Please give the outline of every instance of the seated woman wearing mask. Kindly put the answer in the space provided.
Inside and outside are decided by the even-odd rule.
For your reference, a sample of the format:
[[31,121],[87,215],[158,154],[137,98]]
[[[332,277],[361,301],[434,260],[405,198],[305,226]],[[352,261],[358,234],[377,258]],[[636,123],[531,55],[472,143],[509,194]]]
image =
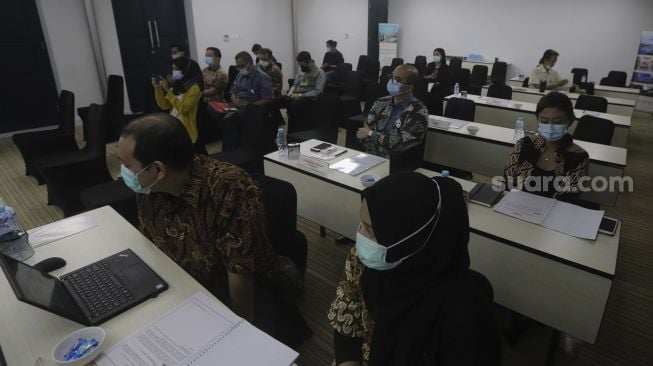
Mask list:
[[579,192],[579,179],[587,174],[589,162],[589,156],[586,151],[574,143],[571,135],[567,133],[567,128],[575,119],[572,102],[564,93],[552,92],[540,99],[536,108],[536,117],[538,121],[538,134],[524,137],[514,145],[513,150],[504,170],[504,174],[508,189],[517,188],[533,193],[566,201],[576,202]]
[[427,103],[426,102],[429,114],[443,115],[443,98],[451,94],[451,81],[450,69],[446,62],[446,54],[444,48],[436,48],[433,52],[433,62],[429,65],[429,69],[433,66],[433,71],[424,77],[434,84],[433,85],[430,91],[429,99]]
[[529,83],[532,88],[539,88],[541,80],[542,81],[546,82],[546,89],[551,90],[559,88],[564,86],[568,83],[568,79],[561,79],[560,75],[557,71],[553,69],[558,59],[559,53],[551,49],[547,49],[540,60],[537,67],[533,70],[529,76]]
[[483,276],[470,270],[468,249],[469,223],[461,186],[450,178],[430,178],[414,172],[390,175],[363,191],[360,213],[361,220],[355,246],[346,260],[344,277],[337,288],[336,297],[328,313],[328,318],[334,329],[334,345],[336,366],[370,365],[498,365],[500,360],[500,339],[492,302],[492,287]]
[[198,142],[198,131],[197,122],[198,102],[202,96],[201,89],[200,80],[202,80],[202,73],[197,63],[185,57],[180,57],[171,60],[172,70],[172,76],[175,81],[173,85],[169,85],[165,79],[152,78],[152,86],[154,87],[155,97],[158,107],[169,112],[173,116],[180,120],[186,129],[196,149],[196,152],[206,154],[206,148]]

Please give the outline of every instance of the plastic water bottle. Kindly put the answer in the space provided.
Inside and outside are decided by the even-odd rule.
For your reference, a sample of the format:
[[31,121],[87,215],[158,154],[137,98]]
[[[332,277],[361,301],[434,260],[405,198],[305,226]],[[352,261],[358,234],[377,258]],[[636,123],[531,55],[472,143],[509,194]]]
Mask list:
[[586,81],[586,76],[584,75],[582,76],[580,81],[582,82],[580,83],[585,83]]
[[448,170],[442,170],[441,173],[441,177],[449,177],[450,174]]
[[460,96],[460,92],[459,83],[456,83],[454,86],[454,95],[455,97],[459,97]]
[[277,136],[276,140],[278,148],[278,157],[281,159],[287,159],[288,157],[288,150],[286,133],[284,129],[285,128],[278,128]]
[[514,134],[513,143],[517,143],[518,141],[524,137],[524,122],[523,117],[519,116],[516,121],[515,126],[515,130]]
[[2,235],[15,230],[19,229],[16,222],[16,214],[14,209],[10,207],[0,203],[0,235]]

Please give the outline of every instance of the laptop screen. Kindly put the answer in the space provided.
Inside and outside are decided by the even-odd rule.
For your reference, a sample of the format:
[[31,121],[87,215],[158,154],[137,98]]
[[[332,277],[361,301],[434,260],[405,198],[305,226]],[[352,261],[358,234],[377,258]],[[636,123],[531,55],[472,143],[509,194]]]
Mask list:
[[67,289],[59,279],[37,270],[8,256],[0,254],[0,263],[18,299],[31,304],[48,310],[63,316],[69,317],[71,312],[78,309]]

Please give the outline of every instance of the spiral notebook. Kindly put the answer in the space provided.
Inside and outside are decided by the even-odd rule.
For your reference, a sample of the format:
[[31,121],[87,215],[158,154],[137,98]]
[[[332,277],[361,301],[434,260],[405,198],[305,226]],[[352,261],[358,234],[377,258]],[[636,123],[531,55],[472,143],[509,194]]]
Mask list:
[[211,365],[248,366],[258,365],[275,366],[287,366],[292,364],[299,354],[266,334],[235,314],[223,305],[202,293],[197,293],[190,298],[170,311],[154,322],[103,352],[95,361],[98,366],[138,366],[142,365],[171,366],[207,366]]

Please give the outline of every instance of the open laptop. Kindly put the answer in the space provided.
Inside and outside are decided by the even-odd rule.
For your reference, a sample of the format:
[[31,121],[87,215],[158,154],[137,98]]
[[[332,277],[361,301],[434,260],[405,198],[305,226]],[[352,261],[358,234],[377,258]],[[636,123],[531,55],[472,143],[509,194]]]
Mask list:
[[67,274],[59,279],[3,254],[0,254],[0,264],[18,300],[25,302],[85,325],[97,325],[168,289],[168,284],[162,279],[131,250],[127,249]]

